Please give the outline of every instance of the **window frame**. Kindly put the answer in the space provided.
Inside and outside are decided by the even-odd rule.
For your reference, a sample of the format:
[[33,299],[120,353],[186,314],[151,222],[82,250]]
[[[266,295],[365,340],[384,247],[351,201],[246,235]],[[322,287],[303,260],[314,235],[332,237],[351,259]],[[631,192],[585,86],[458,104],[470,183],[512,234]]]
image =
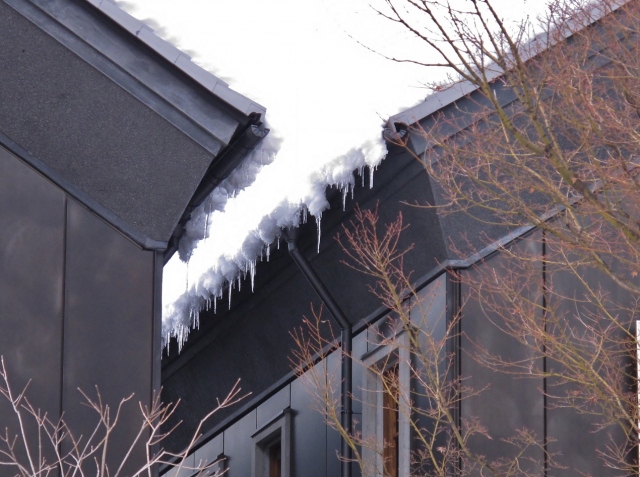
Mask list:
[[280,447],[281,477],[291,477],[291,409],[287,407],[252,435],[253,443],[252,454],[252,475],[255,477],[269,477],[270,455],[270,451],[274,444],[279,443]]
[[380,374],[397,365],[398,369],[399,389],[398,424],[398,477],[408,477],[410,473],[410,407],[411,357],[409,347],[409,337],[400,324],[397,325],[392,338],[387,340],[362,356],[362,362],[365,367],[362,380],[363,405],[362,412],[362,432],[363,442],[373,443],[373,446],[364,445],[362,451],[363,460],[368,470],[371,465],[370,473],[374,477],[384,477],[384,389]]

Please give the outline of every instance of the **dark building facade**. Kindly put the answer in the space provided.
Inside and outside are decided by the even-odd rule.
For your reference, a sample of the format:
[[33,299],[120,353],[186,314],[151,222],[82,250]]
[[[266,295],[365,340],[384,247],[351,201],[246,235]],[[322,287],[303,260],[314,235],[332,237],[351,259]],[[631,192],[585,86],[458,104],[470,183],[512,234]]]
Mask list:
[[[241,161],[265,132],[258,126],[265,109],[229,89],[225,83],[191,63],[187,57],[109,1],[8,1],[0,2],[0,324],[0,348],[15,397],[27,386],[28,401],[54,424],[61,418],[84,446],[99,416],[85,405],[80,391],[110,407],[112,419],[121,400],[133,394],[132,400],[123,407],[107,458],[113,475],[143,423],[138,403],[148,408],[160,388],[160,346],[162,269],[165,255],[172,251],[192,208]],[[12,435],[20,433],[8,399],[0,400],[0,426]],[[146,462],[145,447],[138,444],[123,471],[129,476]],[[26,431],[36,453],[38,435],[29,423]],[[0,475],[14,475],[18,470],[3,465]],[[61,446],[65,453],[73,448],[68,438]],[[50,464],[52,449],[44,450]],[[15,451],[24,458],[24,448]]]
[[[476,438],[471,447],[490,458],[510,455],[507,440],[515,429],[530,428],[546,446],[528,452],[531,460],[545,463],[543,448],[572,468],[543,469],[538,475],[574,475],[575,469],[590,475],[615,475],[594,452],[602,434],[588,432],[590,419],[567,409],[549,409],[540,390],[550,384],[542,380],[517,380],[481,365],[467,351],[479,343],[505,357],[528,359],[525,350],[490,326],[491,317],[459,276],[471,278],[510,260],[498,247],[540,258],[536,274],[544,275],[545,250],[536,230],[490,227],[463,214],[441,215],[434,208],[420,209],[407,204],[418,203],[438,205],[444,201],[438,185],[415,158],[430,147],[419,135],[411,135],[408,149],[389,143],[389,155],[376,172],[375,188],[356,187],[354,200],[343,209],[340,191],[328,191],[332,208],[323,215],[319,253],[314,223],[301,226],[298,248],[316,275],[314,286],[291,258],[284,241],[258,268],[254,294],[247,285],[233,295],[231,308],[205,312],[181,353],[174,348],[160,360],[161,266],[174,249],[191,210],[265,135],[258,122],[265,109],[232,91],[107,0],[3,0],[0,4],[0,315],[3,326],[0,347],[14,389],[22,389],[30,379],[28,399],[54,421],[64,415],[71,429],[84,436],[91,432],[91,413],[82,403],[78,388],[90,394],[97,385],[104,402],[113,408],[132,392],[135,398],[123,410],[109,461],[118,463],[139,426],[137,401],[148,405],[161,384],[163,402],[182,401],[170,426],[182,422],[163,444],[173,452],[186,448],[201,420],[240,378],[243,391],[252,393],[238,405],[218,412],[204,424],[202,436],[180,470],[163,467],[164,475],[188,477],[201,462],[214,462],[231,477],[286,475],[325,477],[342,474],[340,435],[326,423],[307,379],[312,368],[299,377],[292,369],[293,330],[322,303],[316,284],[323,284],[342,311],[353,332],[352,417],[363,436],[382,446],[385,436],[381,382],[370,370],[388,361],[398,380],[411,387],[408,355],[395,365],[391,357],[405,352],[397,345],[407,339],[407,332],[395,327],[389,311],[366,287],[372,282],[340,262],[346,258],[335,236],[354,220],[356,208],[378,210],[380,223],[391,223],[401,211],[408,228],[401,238],[399,248],[413,246],[404,258],[417,293],[405,302],[414,327],[444,336],[447,324],[459,316],[460,338],[449,351],[456,356],[456,372],[478,388],[491,387],[455,407],[460,423],[477,416],[494,439]],[[427,127],[437,112],[455,116],[476,104],[473,90],[458,91],[451,89],[389,120],[390,140],[410,125]],[[415,442],[406,418],[398,417],[396,474],[410,476]],[[341,354],[335,350],[315,365],[334,384],[341,379]],[[2,427],[17,429],[7,402],[1,402]],[[513,95],[497,81],[494,92],[504,105],[514,101]],[[381,475],[381,454],[362,452],[374,466],[371,475]],[[136,449],[125,476],[144,462],[144,448]],[[561,285],[574,294],[582,285],[568,277]]]
[[[234,293],[229,310],[223,304],[200,315],[200,329],[193,332],[180,355],[175,348],[162,359],[163,400],[183,400],[175,419],[182,422],[167,444],[177,451],[184,448],[202,418],[240,377],[243,391],[252,393],[239,406],[218,412],[203,428],[205,434],[184,462],[185,468],[165,468],[166,475],[185,477],[192,475],[191,468],[213,461],[231,477],[287,475],[318,477],[349,475],[340,459],[341,442],[339,433],[325,422],[323,403],[314,397],[313,368],[298,375],[291,360],[296,344],[292,332],[302,324],[302,319],[324,305],[325,319],[332,320],[328,301],[319,297],[317,282],[323,284],[343,312],[353,331],[352,408],[356,430],[363,437],[383,448],[385,407],[379,374],[371,371],[385,362],[412,393],[418,408],[429,409],[429,400],[421,396],[407,364],[413,360],[399,344],[408,339],[406,330],[393,327],[393,316],[369,290],[370,280],[342,263],[347,258],[335,237],[354,224],[357,209],[377,209],[380,224],[393,222],[401,211],[407,229],[400,238],[399,249],[411,248],[403,258],[416,292],[405,301],[412,326],[443,338],[454,321],[458,327],[446,352],[455,358],[452,373],[472,389],[484,389],[478,394],[464,390],[452,410],[462,430],[475,418],[487,431],[469,441],[469,448],[489,461],[513,458],[514,446],[509,441],[518,429],[526,429],[537,438],[522,456],[520,475],[617,475],[616,470],[607,466],[597,451],[603,440],[624,442],[624,430],[609,428],[594,433],[594,418],[569,407],[549,406],[545,390],[556,384],[552,378],[515,379],[512,373],[498,372],[481,362],[474,350],[480,347],[513,362],[528,362],[542,370],[545,365],[513,336],[499,330],[500,315],[486,309],[468,284],[489,271],[506,280],[512,257],[530,256],[532,283],[544,283],[551,276],[545,264],[553,262],[540,231],[531,227],[509,228],[495,224],[490,215],[440,214],[436,207],[420,208],[410,204],[444,205],[448,201],[438,183],[427,174],[420,159],[431,146],[417,131],[428,130],[437,117],[453,118],[444,133],[452,138],[470,125],[466,120],[486,98],[465,83],[428,98],[425,102],[388,120],[389,154],[375,173],[375,188],[355,187],[354,199],[343,210],[341,192],[328,190],[331,206],[322,216],[322,238],[317,252],[315,223],[300,226],[299,250],[317,276],[312,280],[297,267],[283,243],[270,253],[269,261],[258,266],[253,294],[248,286]],[[416,461],[413,452],[421,447],[406,417],[400,417],[396,434],[395,474],[382,472],[384,454],[361,449],[370,466],[365,475],[430,475],[431,468]],[[557,296],[578,296],[588,283],[611,286],[602,275],[592,271],[582,276],[557,274]],[[339,349],[314,365],[339,391],[341,354]],[[490,87],[503,108],[517,103],[514,93],[499,80]],[[548,298],[540,288],[531,291],[530,301],[543,309]],[[620,304],[634,300],[613,287]],[[354,462],[350,475],[361,475]],[[470,475],[485,475],[479,469]],[[396,145],[401,138],[406,147]]]

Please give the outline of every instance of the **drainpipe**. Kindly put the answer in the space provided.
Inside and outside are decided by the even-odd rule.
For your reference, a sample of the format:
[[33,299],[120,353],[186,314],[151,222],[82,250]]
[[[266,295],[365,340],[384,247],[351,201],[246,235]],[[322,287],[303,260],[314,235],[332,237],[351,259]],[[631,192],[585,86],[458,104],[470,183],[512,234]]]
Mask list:
[[[299,228],[283,229],[283,236],[287,242],[289,253],[299,268],[335,319],[341,329],[341,347],[342,351],[341,360],[341,425],[348,435],[353,435],[352,404],[352,326],[339,306],[301,252],[298,247]],[[341,436],[341,454],[343,458],[341,465],[341,477],[351,477],[352,450],[344,436]]]

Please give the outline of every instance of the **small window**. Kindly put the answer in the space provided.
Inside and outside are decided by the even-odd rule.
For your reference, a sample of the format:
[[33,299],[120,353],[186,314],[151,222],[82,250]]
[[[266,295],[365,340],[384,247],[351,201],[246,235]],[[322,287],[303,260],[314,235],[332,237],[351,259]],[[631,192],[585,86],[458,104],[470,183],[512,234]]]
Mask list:
[[290,477],[290,437],[291,433],[290,426],[290,409],[285,409],[277,416],[252,436],[254,441],[253,472],[253,477]]

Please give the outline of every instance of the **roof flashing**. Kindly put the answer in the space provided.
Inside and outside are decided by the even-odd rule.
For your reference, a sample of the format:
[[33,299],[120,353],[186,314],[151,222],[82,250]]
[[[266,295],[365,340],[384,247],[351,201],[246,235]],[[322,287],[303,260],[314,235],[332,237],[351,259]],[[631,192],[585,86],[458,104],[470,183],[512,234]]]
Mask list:
[[[434,92],[426,97],[424,101],[389,118],[386,127],[396,133],[396,124],[398,123],[410,126],[465,97],[479,89],[476,85],[465,79],[439,91]],[[584,28],[597,22],[605,16],[621,8],[629,0],[616,0],[609,10],[605,10],[592,4],[588,14],[568,23],[567,27],[557,35],[549,36],[548,32],[544,31],[536,35],[522,46],[519,51],[522,60],[527,61],[549,48],[569,38]],[[488,82],[492,82],[502,76],[504,72],[496,63],[490,63],[483,71]]]
[[231,106],[246,115],[254,113],[265,115],[266,108],[230,88],[227,83],[195,63],[191,61],[191,57],[180,50],[172,44],[158,36],[152,28],[123,10],[112,0],[86,0],[112,20],[180,69],[201,85]]

